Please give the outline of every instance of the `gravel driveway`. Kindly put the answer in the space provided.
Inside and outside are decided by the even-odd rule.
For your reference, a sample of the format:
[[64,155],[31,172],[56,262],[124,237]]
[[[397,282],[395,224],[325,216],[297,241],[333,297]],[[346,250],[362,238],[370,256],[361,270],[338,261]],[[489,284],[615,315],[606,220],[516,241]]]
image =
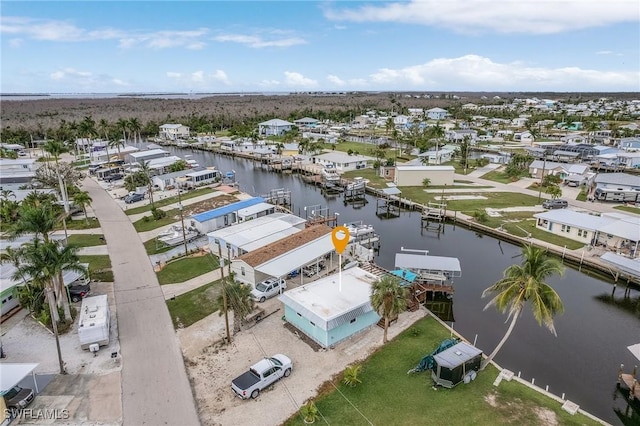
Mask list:
[[[364,359],[374,350],[381,345],[383,330],[375,326],[337,345],[335,349],[317,352],[282,325],[282,308],[250,329],[244,330],[235,335],[231,345],[223,345],[220,340],[224,333],[224,318],[214,314],[178,332],[188,372],[194,391],[202,425],[279,425],[297,411],[304,402],[315,395],[318,387],[353,362]],[[261,358],[282,352],[293,360],[294,370],[291,376],[276,383],[270,388],[262,392],[256,400],[242,400],[234,396],[230,387],[232,379],[245,371],[252,364]],[[427,314],[425,310],[401,313],[398,321],[389,330],[389,338],[393,337]],[[283,305],[276,297],[260,305],[269,313]]]

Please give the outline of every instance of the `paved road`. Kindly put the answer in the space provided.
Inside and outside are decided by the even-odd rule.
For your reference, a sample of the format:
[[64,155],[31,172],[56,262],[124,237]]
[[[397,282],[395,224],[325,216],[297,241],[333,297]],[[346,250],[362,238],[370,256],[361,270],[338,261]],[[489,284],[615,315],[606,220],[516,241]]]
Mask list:
[[100,221],[106,240],[114,274],[114,287],[122,362],[122,401],[124,425],[171,425],[188,426],[200,424],[178,341],[167,308],[164,296],[140,239],[128,218],[110,195],[92,179],[86,179],[82,187],[89,192],[93,200],[93,208]]

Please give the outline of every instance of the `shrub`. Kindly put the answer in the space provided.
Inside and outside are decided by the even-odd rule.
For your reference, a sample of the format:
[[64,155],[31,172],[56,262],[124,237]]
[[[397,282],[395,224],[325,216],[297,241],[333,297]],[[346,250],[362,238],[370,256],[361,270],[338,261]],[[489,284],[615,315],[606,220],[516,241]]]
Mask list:
[[154,206],[151,210],[152,215],[154,220],[159,220],[164,218],[168,214],[163,210],[159,209],[155,207]]
[[301,407],[299,411],[302,416],[305,423],[310,424],[315,422],[319,418],[318,409],[313,401],[309,401]]
[[475,212],[474,210],[473,216],[476,221],[480,223],[484,223],[488,220],[488,216],[485,210],[476,210]]
[[342,380],[342,383],[350,387],[354,387],[362,381],[358,377],[358,376],[362,367],[361,365],[358,364],[350,366],[347,366],[344,372],[344,376]]

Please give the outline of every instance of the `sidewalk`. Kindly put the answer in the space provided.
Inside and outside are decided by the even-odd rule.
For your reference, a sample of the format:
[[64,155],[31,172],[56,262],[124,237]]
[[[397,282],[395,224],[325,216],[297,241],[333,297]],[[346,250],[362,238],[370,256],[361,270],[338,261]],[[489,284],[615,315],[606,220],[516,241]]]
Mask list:
[[165,300],[178,296],[200,287],[209,283],[221,279],[220,269],[219,268],[215,270],[204,274],[187,281],[181,283],[167,284],[161,286],[162,292],[163,290]]

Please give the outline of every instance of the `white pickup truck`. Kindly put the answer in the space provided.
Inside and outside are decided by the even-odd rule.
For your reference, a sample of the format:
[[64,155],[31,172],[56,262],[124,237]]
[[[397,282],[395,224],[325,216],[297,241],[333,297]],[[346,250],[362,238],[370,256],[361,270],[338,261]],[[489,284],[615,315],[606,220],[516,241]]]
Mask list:
[[236,378],[232,380],[232,390],[239,398],[246,399],[250,398],[256,399],[261,391],[278,380],[283,377],[287,377],[291,374],[292,368],[292,361],[286,356],[281,354],[277,354],[263,359],[251,366],[249,370]]

